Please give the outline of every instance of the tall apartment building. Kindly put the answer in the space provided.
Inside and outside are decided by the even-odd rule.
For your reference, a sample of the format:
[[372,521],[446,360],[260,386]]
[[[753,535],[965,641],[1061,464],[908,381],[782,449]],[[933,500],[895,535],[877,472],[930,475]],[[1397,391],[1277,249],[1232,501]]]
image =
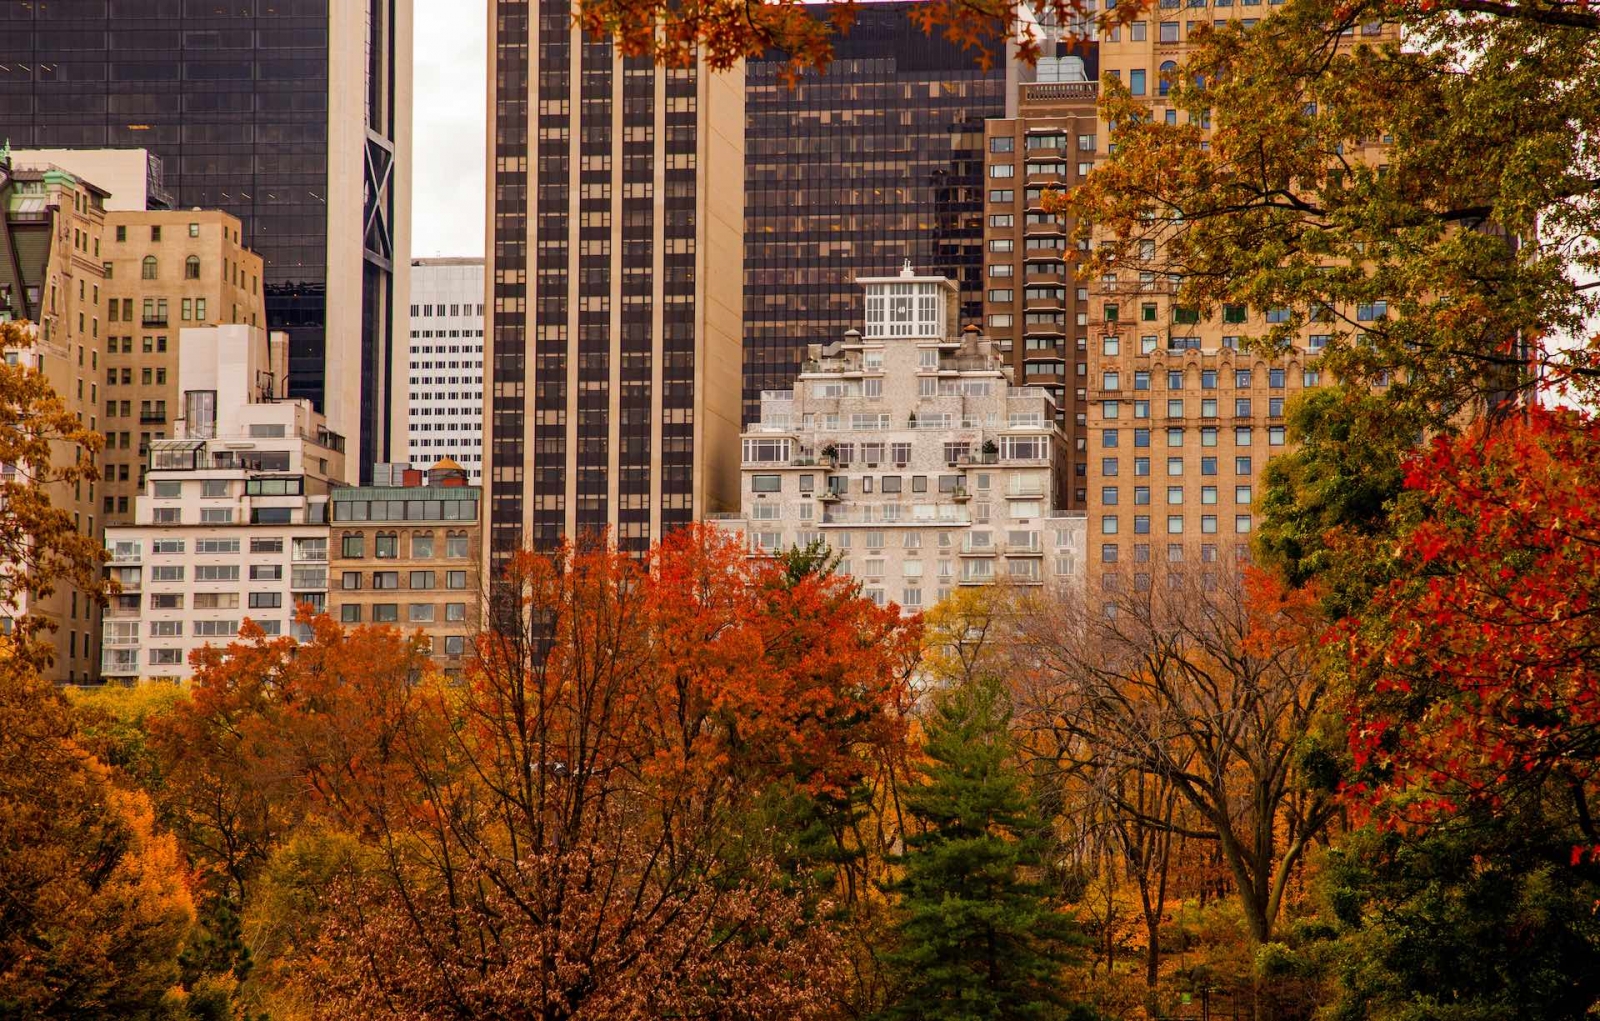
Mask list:
[[142,148],[159,156],[175,208],[221,209],[239,218],[243,244],[263,256],[266,323],[290,339],[289,392],[310,399],[352,443],[352,469],[385,460],[403,439],[404,405],[395,386],[405,359],[404,329],[409,264],[411,0],[230,0],[226,3],[180,3],[175,0],[73,0],[69,3],[0,3],[0,125],[19,149]]
[[330,614],[347,626],[388,624],[409,632],[420,631],[429,643],[435,661],[447,676],[458,676],[471,651],[472,637],[478,632],[483,596],[481,581],[481,488],[469,485],[464,467],[447,458],[438,460],[426,473],[411,468],[369,487],[344,487],[332,493],[330,530],[332,583]]
[[481,483],[483,466],[484,322],[484,261],[480,258],[431,258],[412,261],[409,353],[407,384],[408,406],[404,456],[410,463],[431,463],[445,457],[459,463],[469,471],[471,482]]
[[105,615],[101,669],[104,680],[185,679],[192,675],[188,654],[199,647],[233,641],[246,617],[271,635],[294,634],[297,606],[325,609],[328,578],[328,495],[344,472],[344,442],[305,399],[281,399],[259,388],[258,379],[281,378],[285,359],[281,344],[256,327],[229,325],[184,330],[178,367],[183,409],[171,438],[152,441],[144,491],[137,500],[134,523],[107,527],[108,572],[121,586]]
[[739,515],[718,518],[719,526],[744,533],[754,556],[822,541],[842,557],[838,569],[861,580],[864,595],[881,605],[894,601],[908,613],[927,608],[961,585],[1081,583],[1083,569],[1084,517],[1060,509],[1068,460],[1052,397],[1041,388],[1013,386],[1011,366],[975,325],[958,330],[959,288],[943,276],[916,276],[908,264],[899,276],[864,278],[866,331],[851,329],[829,344],[812,346],[791,389],[764,392],[761,418],[742,435],[743,508]]
[[700,67],[660,70],[644,59],[622,59],[606,40],[592,41],[572,24],[570,5],[562,0],[490,0],[487,302],[490,312],[486,422],[490,556],[498,559],[525,545],[544,547],[610,527],[620,547],[640,553],[665,532],[737,500],[744,98],[742,73],[713,74]]
[[[1177,302],[1177,286],[1164,271],[1159,250],[1122,263],[1115,273],[1089,282],[1088,477],[1091,597],[1112,603],[1118,592],[1147,588],[1163,574],[1235,572],[1248,558],[1261,472],[1267,460],[1286,449],[1285,404],[1299,390],[1322,383],[1317,357],[1333,327],[1310,321],[1287,355],[1270,359],[1245,351],[1244,337],[1259,336],[1286,311],[1223,304],[1209,319]],[[1209,20],[1242,19],[1247,26],[1272,12],[1274,3],[1162,0],[1146,17],[1101,37],[1099,51],[1102,74],[1122,80],[1134,95],[1146,97],[1153,117],[1176,123],[1184,114],[1166,102],[1171,76],[1186,55],[1190,34]],[[1382,313],[1379,306],[1344,310],[1356,321]],[[1379,149],[1368,147],[1345,157],[1376,160]],[[1362,28],[1363,36],[1383,35],[1393,30],[1377,25]],[[1109,133],[1103,122],[1096,141],[1105,154]]]
[[[1018,116],[986,122],[984,321],[986,332],[1009,359],[1018,381],[1047,390],[1053,398],[1074,456],[1066,506],[1082,508],[1087,502],[1087,474],[1088,290],[1076,277],[1066,251],[1073,225],[1064,217],[1042,210],[1046,190],[1076,185],[1093,169],[1098,140],[1097,81],[1061,79],[1020,83]],[[1071,70],[1082,78],[1081,64]]]
[[[793,89],[782,78],[782,55],[747,65],[744,293],[744,422],[757,416],[761,391],[789,386],[810,344],[832,342],[857,321],[859,299],[858,275],[895,273],[904,260],[959,283],[964,321],[976,321],[982,312],[984,120],[1006,115],[1009,70],[1004,59],[990,70],[981,69],[974,53],[917,27],[910,17],[918,1],[862,4],[852,29],[836,41],[835,58],[824,73],[804,75]],[[828,17],[824,4],[815,6],[816,17]]]
[[[0,319],[31,322],[32,346],[2,352],[9,363],[25,365],[43,374],[60,397],[90,430],[98,429],[99,372],[103,290],[107,286],[102,260],[105,224],[105,191],[58,168],[18,170],[0,153]],[[49,596],[18,606],[0,608],[7,618],[28,614],[53,624],[54,663],[48,674],[52,680],[70,682],[92,679],[97,668],[100,608],[91,594],[63,583]],[[93,537],[99,528],[97,482],[80,482],[70,487],[57,483],[49,494],[54,506],[69,511],[78,530]],[[78,456],[78,450],[60,443],[54,455],[64,463]]]
[[[212,335],[190,329],[215,324],[243,324],[260,329],[264,325],[261,257],[242,245],[240,221],[221,211],[188,211],[132,211],[108,213],[101,254],[106,276],[102,427],[105,437],[101,514],[106,525],[131,523],[135,498],[143,489],[143,468],[151,441],[167,438],[181,412],[179,384],[179,341],[185,331],[207,343]],[[284,381],[280,374],[267,386],[267,392],[281,395]]]

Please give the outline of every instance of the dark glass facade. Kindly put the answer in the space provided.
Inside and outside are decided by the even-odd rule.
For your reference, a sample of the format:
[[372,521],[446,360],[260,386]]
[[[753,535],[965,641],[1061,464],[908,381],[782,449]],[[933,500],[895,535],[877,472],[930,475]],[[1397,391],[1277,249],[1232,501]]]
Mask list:
[[[160,156],[175,208],[218,208],[240,218],[243,243],[264,257],[266,322],[290,335],[289,393],[311,399],[322,409],[327,372],[329,168],[330,0],[0,0],[0,133],[16,148],[145,148]],[[332,8],[342,17],[361,17],[368,72],[365,90],[368,186],[363,291],[360,297],[361,351],[348,353],[362,361],[361,464],[382,459],[392,332],[393,203],[389,193],[395,155],[393,76],[397,0],[370,0],[363,6],[341,0]]]
[[[701,214],[710,191],[701,135],[703,121],[717,116],[738,129],[739,81],[722,79],[715,115],[705,98],[709,85],[695,69],[659,69],[647,60],[618,57],[610,43],[574,34],[567,0],[494,0],[492,102],[494,121],[491,214],[493,241],[489,271],[493,305],[489,424],[490,556],[501,560],[519,547],[550,549],[567,537],[581,541],[609,529],[618,547],[642,555],[661,534],[695,519],[706,483],[696,458],[705,424],[697,381],[707,340],[700,274],[712,246],[702,244]],[[718,264],[726,308],[737,309],[737,199],[723,222],[726,265]],[[721,412],[732,437],[737,418],[736,331],[721,331],[728,376]],[[738,181],[742,162],[736,157],[717,165]],[[721,194],[739,196],[737,184]],[[736,458],[736,438],[726,452]]]
[[747,64],[743,417],[748,424],[758,416],[760,390],[788,388],[797,373],[806,344],[835,340],[860,319],[858,276],[893,275],[908,258],[919,273],[944,276],[961,284],[963,320],[976,322],[982,311],[984,120],[1006,115],[1006,74],[1003,60],[985,72],[974,53],[922,31],[909,19],[915,3],[862,4],[856,24],[837,42],[835,59],[825,74],[804,76],[793,90],[782,81],[780,60]]

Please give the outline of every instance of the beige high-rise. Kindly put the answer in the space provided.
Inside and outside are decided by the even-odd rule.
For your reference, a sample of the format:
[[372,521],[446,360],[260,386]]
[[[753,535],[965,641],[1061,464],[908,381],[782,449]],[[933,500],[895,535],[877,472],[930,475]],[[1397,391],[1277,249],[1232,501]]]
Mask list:
[[1042,210],[1046,190],[1074,186],[1092,171],[1098,150],[1097,83],[1090,81],[1021,82],[1017,116],[986,122],[985,166],[986,170],[984,316],[986,331],[1009,361],[1019,383],[1041,388],[1051,395],[1071,452],[1070,476],[1061,507],[1080,509],[1087,503],[1088,290],[1078,280],[1067,254],[1072,225],[1066,217]]
[[[58,168],[11,170],[9,160],[0,163],[0,318],[32,323],[33,345],[3,352],[6,361],[36,368],[86,426],[98,430],[100,343],[105,280],[102,258],[105,222],[105,191]],[[47,676],[58,682],[88,681],[96,676],[101,612],[91,595],[63,583],[51,594],[19,606],[0,607],[0,627],[9,628],[14,617],[25,613],[42,618],[54,626],[55,661]],[[81,482],[74,485],[56,484],[50,494],[53,505],[67,510],[81,533],[98,538],[97,483]],[[59,443],[54,456],[64,464],[79,454],[76,448]]]
[[641,552],[667,531],[737,504],[742,281],[743,145],[743,75],[695,69],[657,69],[648,60],[624,59],[605,41],[590,41],[571,23],[569,5],[490,0],[489,131],[485,442],[490,559],[496,560],[523,546],[546,547],[609,527],[622,548]]
[[[110,212],[101,253],[106,277],[105,332],[101,429],[106,437],[101,513],[107,525],[131,523],[135,498],[142,491],[149,443],[169,436],[181,412],[177,365],[181,329],[237,323],[263,329],[262,258],[240,244],[240,222],[220,210]],[[274,380],[269,392],[282,395],[284,380]]]
[[[1280,312],[1224,304],[1206,319],[1176,302],[1177,289],[1162,269],[1161,252],[1146,256],[1124,262],[1114,274],[1088,282],[1087,439],[1089,599],[1110,604],[1120,592],[1164,583],[1163,575],[1198,574],[1203,584],[1214,572],[1239,570],[1249,559],[1262,471],[1268,459],[1286,450],[1285,405],[1299,390],[1325,382],[1316,360],[1333,326],[1308,322],[1288,354],[1268,359],[1242,350],[1244,338],[1262,336]],[[1184,59],[1194,30],[1209,21],[1243,20],[1247,26],[1276,9],[1273,4],[1163,0],[1140,20],[1101,36],[1099,58],[1102,74],[1116,77],[1150,104],[1152,117],[1175,123],[1187,114],[1168,105],[1164,81]],[[1356,321],[1382,314],[1382,303],[1346,311]],[[1361,28],[1360,37],[1382,36],[1393,30],[1375,24]],[[1104,155],[1110,132],[1102,121],[1096,141]],[[1349,156],[1376,160],[1376,147]]]

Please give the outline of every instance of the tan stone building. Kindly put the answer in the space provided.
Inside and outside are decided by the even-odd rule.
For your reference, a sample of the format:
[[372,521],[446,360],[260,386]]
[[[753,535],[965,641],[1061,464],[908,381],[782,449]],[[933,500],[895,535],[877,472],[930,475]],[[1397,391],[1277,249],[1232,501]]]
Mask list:
[[1072,226],[1064,217],[1042,211],[1045,190],[1074,186],[1093,169],[1099,141],[1096,81],[1029,81],[1019,85],[1018,116],[986,122],[985,164],[986,168],[984,318],[986,332],[1010,363],[1018,384],[1041,388],[1051,395],[1072,455],[1063,507],[1083,508],[1087,500],[1087,481],[1088,291],[1077,279],[1066,255]]
[[[1152,249],[1122,263],[1116,272],[1088,282],[1087,439],[1089,598],[1109,605],[1120,593],[1196,573],[1203,584],[1248,562],[1262,471],[1268,459],[1286,450],[1285,405],[1299,390],[1325,382],[1316,360],[1333,327],[1316,321],[1307,323],[1286,356],[1268,359],[1241,350],[1247,337],[1263,335],[1270,324],[1288,320],[1288,311],[1223,305],[1206,319],[1176,301],[1177,286],[1164,271],[1160,252]],[[1166,101],[1171,74],[1184,59],[1191,34],[1201,25],[1240,18],[1247,26],[1275,10],[1276,4],[1162,0],[1138,21],[1101,35],[1099,67],[1150,103],[1151,117],[1173,123],[1188,115]],[[1359,323],[1385,314],[1382,302],[1340,312]],[[1364,26],[1350,40],[1386,35],[1393,30],[1377,24]],[[1103,121],[1097,132],[1098,152],[1105,155],[1109,132]],[[1378,160],[1381,149],[1369,147],[1346,157]]]
[[390,485],[339,488],[332,492],[330,502],[330,614],[345,625],[388,624],[409,632],[420,631],[430,640],[434,659],[447,674],[459,674],[472,650],[472,638],[479,628],[483,598],[479,567],[482,554],[481,487],[467,485],[467,470],[445,458],[426,471],[402,470]]
[[[90,429],[98,429],[99,369],[105,277],[102,252],[106,222],[105,191],[58,168],[13,170],[8,159],[0,161],[0,319],[32,322],[33,346],[4,352],[5,360],[37,369]],[[66,683],[91,680],[97,672],[100,607],[90,594],[64,584],[51,595],[27,605],[2,608],[0,626],[9,627],[11,618],[24,613],[42,617],[54,625],[55,661],[49,677]],[[83,482],[70,487],[60,484],[50,496],[54,505],[68,510],[80,532],[95,537],[100,527],[96,483]],[[63,462],[76,456],[78,451],[63,444],[57,455]]]
[[[179,415],[178,348],[181,329],[222,325],[264,326],[261,258],[240,243],[240,223],[234,216],[216,210],[125,211],[108,213],[101,255],[106,281],[102,427],[107,439],[104,461],[105,476],[100,511],[107,523],[131,523],[135,498],[142,491],[145,454],[152,441],[169,437]],[[277,380],[269,392],[281,393],[283,380]]]

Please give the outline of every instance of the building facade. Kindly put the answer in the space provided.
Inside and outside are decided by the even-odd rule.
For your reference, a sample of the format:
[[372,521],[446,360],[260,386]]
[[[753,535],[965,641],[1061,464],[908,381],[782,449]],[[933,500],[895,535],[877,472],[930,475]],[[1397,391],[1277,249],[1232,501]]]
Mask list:
[[[793,88],[783,78],[783,55],[748,64],[746,75],[746,147],[744,287],[744,423],[757,418],[761,391],[788,387],[810,344],[834,341],[857,321],[859,302],[857,275],[894,273],[905,259],[959,283],[964,321],[976,321],[981,313],[985,119],[1006,115],[1008,66],[1003,58],[990,70],[980,69],[976,55],[936,34],[926,34],[911,20],[919,2],[863,4],[850,31],[836,40],[835,57],[825,72],[804,75]],[[824,6],[815,7],[816,17],[828,17]]]
[[[1207,317],[1181,304],[1159,247],[1154,244],[1088,285],[1089,350],[1087,427],[1090,566],[1089,595],[1111,608],[1122,595],[1198,574],[1202,583],[1223,571],[1238,572],[1249,559],[1261,473],[1268,459],[1288,449],[1284,408],[1298,391],[1324,382],[1317,360],[1334,326],[1311,320],[1282,357],[1267,358],[1249,351],[1246,340],[1287,319],[1287,311],[1223,304]],[[1137,21],[1101,35],[1100,68],[1149,102],[1152,117],[1174,124],[1185,115],[1166,100],[1170,76],[1186,56],[1191,34],[1201,25],[1238,19],[1247,27],[1276,10],[1276,3],[1193,0],[1180,9],[1176,0],[1165,0]],[[1338,312],[1354,324],[1385,314],[1382,302]],[[1392,35],[1393,29],[1375,23],[1359,29],[1363,40]],[[1344,154],[1346,158],[1378,160],[1381,149],[1369,145]],[[1110,130],[1102,121],[1095,140],[1103,158]]]
[[389,441],[402,442],[405,414],[393,383],[403,377],[406,285],[409,269],[411,0],[233,0],[225,4],[178,3],[173,0],[74,0],[70,3],[0,3],[0,123],[14,146],[33,149],[142,148],[158,156],[176,208],[222,209],[240,220],[243,244],[263,257],[266,322],[290,338],[289,392],[313,402],[352,443],[352,468],[389,459]]
[[1005,356],[973,325],[959,330],[960,290],[947,278],[915,276],[908,265],[898,277],[865,278],[866,331],[852,329],[828,345],[813,345],[791,388],[763,393],[761,418],[742,435],[743,506],[739,514],[717,519],[720,526],[744,533],[753,556],[823,542],[842,558],[838,569],[859,579],[866,597],[913,613],[931,606],[962,584],[1079,585],[1083,576],[1084,517],[1061,509],[1068,456],[1052,398],[1041,388],[1015,386]]
[[1084,433],[1087,416],[1089,291],[1073,272],[1067,249],[1073,226],[1066,217],[1042,210],[1046,190],[1076,185],[1093,169],[1098,145],[1097,82],[1059,80],[1020,83],[1018,115],[986,122],[985,165],[986,190],[984,238],[984,325],[1000,352],[1008,356],[1018,381],[1050,392],[1073,455],[1066,507],[1083,508],[1087,500],[1087,451]]
[[278,400],[256,388],[255,380],[281,373],[286,353],[259,328],[231,325],[185,331],[179,362],[183,409],[172,438],[152,441],[144,491],[137,499],[133,523],[107,527],[108,573],[119,585],[104,619],[101,670],[104,680],[123,682],[153,678],[181,680],[192,676],[189,654],[201,646],[232,642],[247,618],[271,635],[296,634],[295,615],[300,606],[325,609],[328,583],[328,495],[344,472],[344,442],[306,400]]
[[408,375],[407,379],[408,413],[404,458],[417,465],[448,457],[464,466],[474,484],[481,483],[483,466],[484,322],[484,264],[482,258],[431,258],[412,261]]
[[[104,190],[59,168],[21,170],[0,157],[0,319],[30,322],[31,346],[2,352],[8,362],[27,366],[43,374],[57,394],[90,430],[98,430],[100,348],[106,280],[102,260],[106,219]],[[51,595],[1,610],[8,618],[27,614],[48,622],[56,655],[47,676],[58,682],[89,680],[97,670],[100,608],[95,595],[63,583]],[[53,485],[49,494],[52,504],[70,513],[76,526],[84,535],[95,536],[100,525],[97,482]],[[60,463],[72,463],[81,451],[59,442],[52,454]],[[0,466],[0,471],[15,473],[14,466]]]
[[[220,211],[133,211],[108,213],[101,254],[106,276],[105,301],[102,431],[105,436],[101,514],[106,524],[130,524],[137,495],[143,491],[143,470],[151,442],[169,437],[180,412],[179,342],[184,333],[209,341],[210,333],[195,329],[213,324],[240,324],[263,328],[262,259],[242,244],[242,227],[234,216]],[[272,380],[268,392],[282,397],[284,380],[280,376]]]
[[489,555],[498,562],[523,545],[543,548],[609,528],[621,548],[642,553],[661,534],[737,502],[744,98],[742,72],[712,74],[701,67],[658,69],[647,59],[624,59],[604,40],[590,40],[572,22],[570,5],[562,0],[491,0],[489,26],[488,254],[485,301],[490,313],[485,429],[487,462]]
[[420,631],[428,641],[436,663],[449,675],[458,675],[472,650],[472,639],[478,632],[484,595],[481,584],[481,487],[468,485],[465,468],[450,459],[442,459],[425,473],[413,470],[402,472],[397,485],[340,488],[332,494],[330,531],[332,583],[330,615],[345,625],[388,624],[409,632]]

